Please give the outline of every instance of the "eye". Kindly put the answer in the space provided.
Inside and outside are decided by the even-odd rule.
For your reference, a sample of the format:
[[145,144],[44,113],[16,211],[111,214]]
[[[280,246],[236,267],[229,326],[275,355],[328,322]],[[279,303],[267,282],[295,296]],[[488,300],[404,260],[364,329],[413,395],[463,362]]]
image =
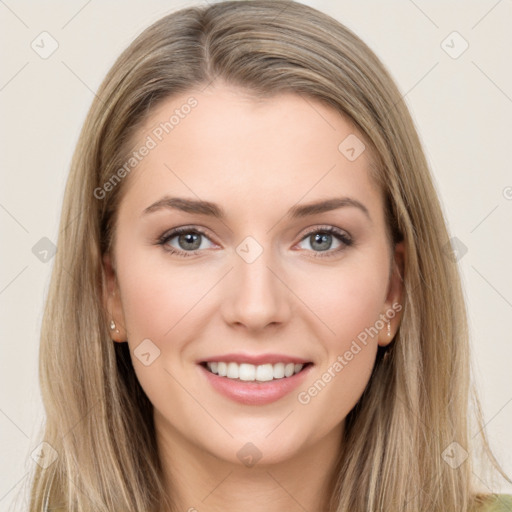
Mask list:
[[158,244],[162,246],[166,251],[179,256],[186,257],[196,255],[200,250],[208,249],[208,244],[205,246],[204,242],[209,239],[203,231],[197,228],[185,227],[179,227],[166,232],[158,240]]
[[[196,255],[201,251],[209,248],[207,240],[214,246],[207,234],[197,227],[189,227],[185,226],[176,228],[166,232],[158,238],[157,244],[162,246],[165,251],[180,257],[187,257]],[[321,226],[309,231],[302,239],[300,243],[307,242],[310,247],[304,248],[312,251],[315,257],[325,257],[332,256],[342,251],[353,244],[352,238],[344,231],[332,226]]]
[[309,231],[301,241],[301,243],[307,242],[311,250],[315,253],[314,257],[324,257],[331,256],[340,252],[353,244],[352,238],[345,232],[332,226],[326,226],[324,227],[317,227],[313,230]]

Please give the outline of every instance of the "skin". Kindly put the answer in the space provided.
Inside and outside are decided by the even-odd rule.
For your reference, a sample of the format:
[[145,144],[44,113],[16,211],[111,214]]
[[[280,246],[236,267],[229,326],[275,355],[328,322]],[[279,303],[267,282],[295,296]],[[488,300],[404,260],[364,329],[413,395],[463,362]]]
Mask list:
[[[403,244],[392,248],[387,238],[382,194],[369,177],[369,149],[351,162],[337,149],[341,141],[357,130],[330,107],[289,92],[264,100],[254,100],[244,90],[217,82],[204,90],[173,97],[158,105],[139,134],[140,143],[192,95],[199,103],[139,164],[127,178],[118,213],[113,254],[105,256],[105,306],[120,332],[112,334],[116,342],[128,341],[137,377],[154,407],[156,433],[166,479],[180,510],[323,511],[346,418],[360,397],[370,377],[378,346],[390,343],[398,327],[400,314],[391,319],[391,337],[383,327],[308,404],[299,403],[297,393],[308,389],[348,349],[355,338],[402,299]],[[280,353],[301,357],[315,363],[303,386],[274,403],[259,406],[238,404],[219,394],[207,382],[196,361],[227,352]],[[161,235],[178,226],[200,227],[206,232],[197,255],[186,257],[171,254],[156,242]],[[164,208],[145,215],[142,211],[166,195],[215,202],[226,211],[226,219]],[[370,219],[360,208],[349,206],[292,220],[285,215],[292,206],[340,196],[352,197],[366,206]],[[335,226],[350,236],[354,244],[346,246],[332,235],[320,249],[307,229]],[[264,252],[249,264],[235,250],[248,235],[256,239]],[[160,355],[147,367],[132,352],[147,338],[161,351]],[[246,467],[236,454],[248,442],[255,444],[262,457],[254,467]],[[176,236],[166,243],[185,253],[188,247]]]

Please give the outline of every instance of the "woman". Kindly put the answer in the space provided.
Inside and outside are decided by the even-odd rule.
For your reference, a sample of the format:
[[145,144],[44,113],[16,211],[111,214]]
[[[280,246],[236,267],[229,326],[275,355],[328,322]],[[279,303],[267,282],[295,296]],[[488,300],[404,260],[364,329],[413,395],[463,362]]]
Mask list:
[[[56,457],[34,475],[31,510],[160,511],[188,510],[431,511],[507,510],[511,502],[506,496],[484,496],[473,488],[471,436],[467,423],[470,385],[466,318],[457,269],[446,250],[449,237],[417,133],[399,92],[380,61],[356,35],[328,16],[299,3],[256,0],[185,9],[165,17],[143,32],[118,59],[102,85],[88,115],[75,153],[65,195],[58,250],[42,329],[40,375],[47,420],[43,438]],[[482,429],[482,444],[493,461]]]

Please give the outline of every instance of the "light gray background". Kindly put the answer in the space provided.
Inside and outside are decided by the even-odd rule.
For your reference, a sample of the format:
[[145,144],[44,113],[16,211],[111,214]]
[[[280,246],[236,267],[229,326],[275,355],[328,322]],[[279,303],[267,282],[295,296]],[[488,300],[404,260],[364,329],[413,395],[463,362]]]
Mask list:
[[[468,303],[475,374],[492,445],[509,476],[512,472],[512,396],[510,319],[512,312],[511,234],[512,208],[511,128],[512,108],[512,0],[451,1],[397,0],[387,2],[347,0],[332,2],[311,0],[303,2],[332,15],[357,33],[377,53],[397,81],[417,125],[441,198],[451,233],[468,249],[459,261]],[[80,129],[96,89],[117,56],[139,32],[166,13],[197,2],[159,1],[51,1],[47,2],[0,0],[0,69],[1,149],[0,224],[2,232],[0,276],[0,454],[0,510],[13,510],[12,500],[26,485],[37,429],[44,417],[38,387],[38,339],[43,305],[53,260],[41,262],[31,249],[44,236],[56,243],[62,195],[70,161]],[[30,46],[44,30],[50,33],[60,46],[49,58],[43,60]],[[451,32],[457,31],[470,46],[455,59],[464,42]],[[512,492],[512,486],[500,483],[493,491]],[[482,475],[477,468],[474,476],[483,486]]]

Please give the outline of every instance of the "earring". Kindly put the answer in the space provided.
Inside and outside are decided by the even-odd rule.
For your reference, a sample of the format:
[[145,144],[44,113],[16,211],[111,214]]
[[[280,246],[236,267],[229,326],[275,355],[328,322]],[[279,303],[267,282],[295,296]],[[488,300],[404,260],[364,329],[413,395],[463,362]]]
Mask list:
[[113,319],[112,319],[110,323],[110,328],[111,330],[115,330],[115,333],[119,334],[119,330],[117,328],[116,330],[116,325]]
[[391,327],[390,322],[388,319],[387,326],[387,334],[389,338],[391,335]]

